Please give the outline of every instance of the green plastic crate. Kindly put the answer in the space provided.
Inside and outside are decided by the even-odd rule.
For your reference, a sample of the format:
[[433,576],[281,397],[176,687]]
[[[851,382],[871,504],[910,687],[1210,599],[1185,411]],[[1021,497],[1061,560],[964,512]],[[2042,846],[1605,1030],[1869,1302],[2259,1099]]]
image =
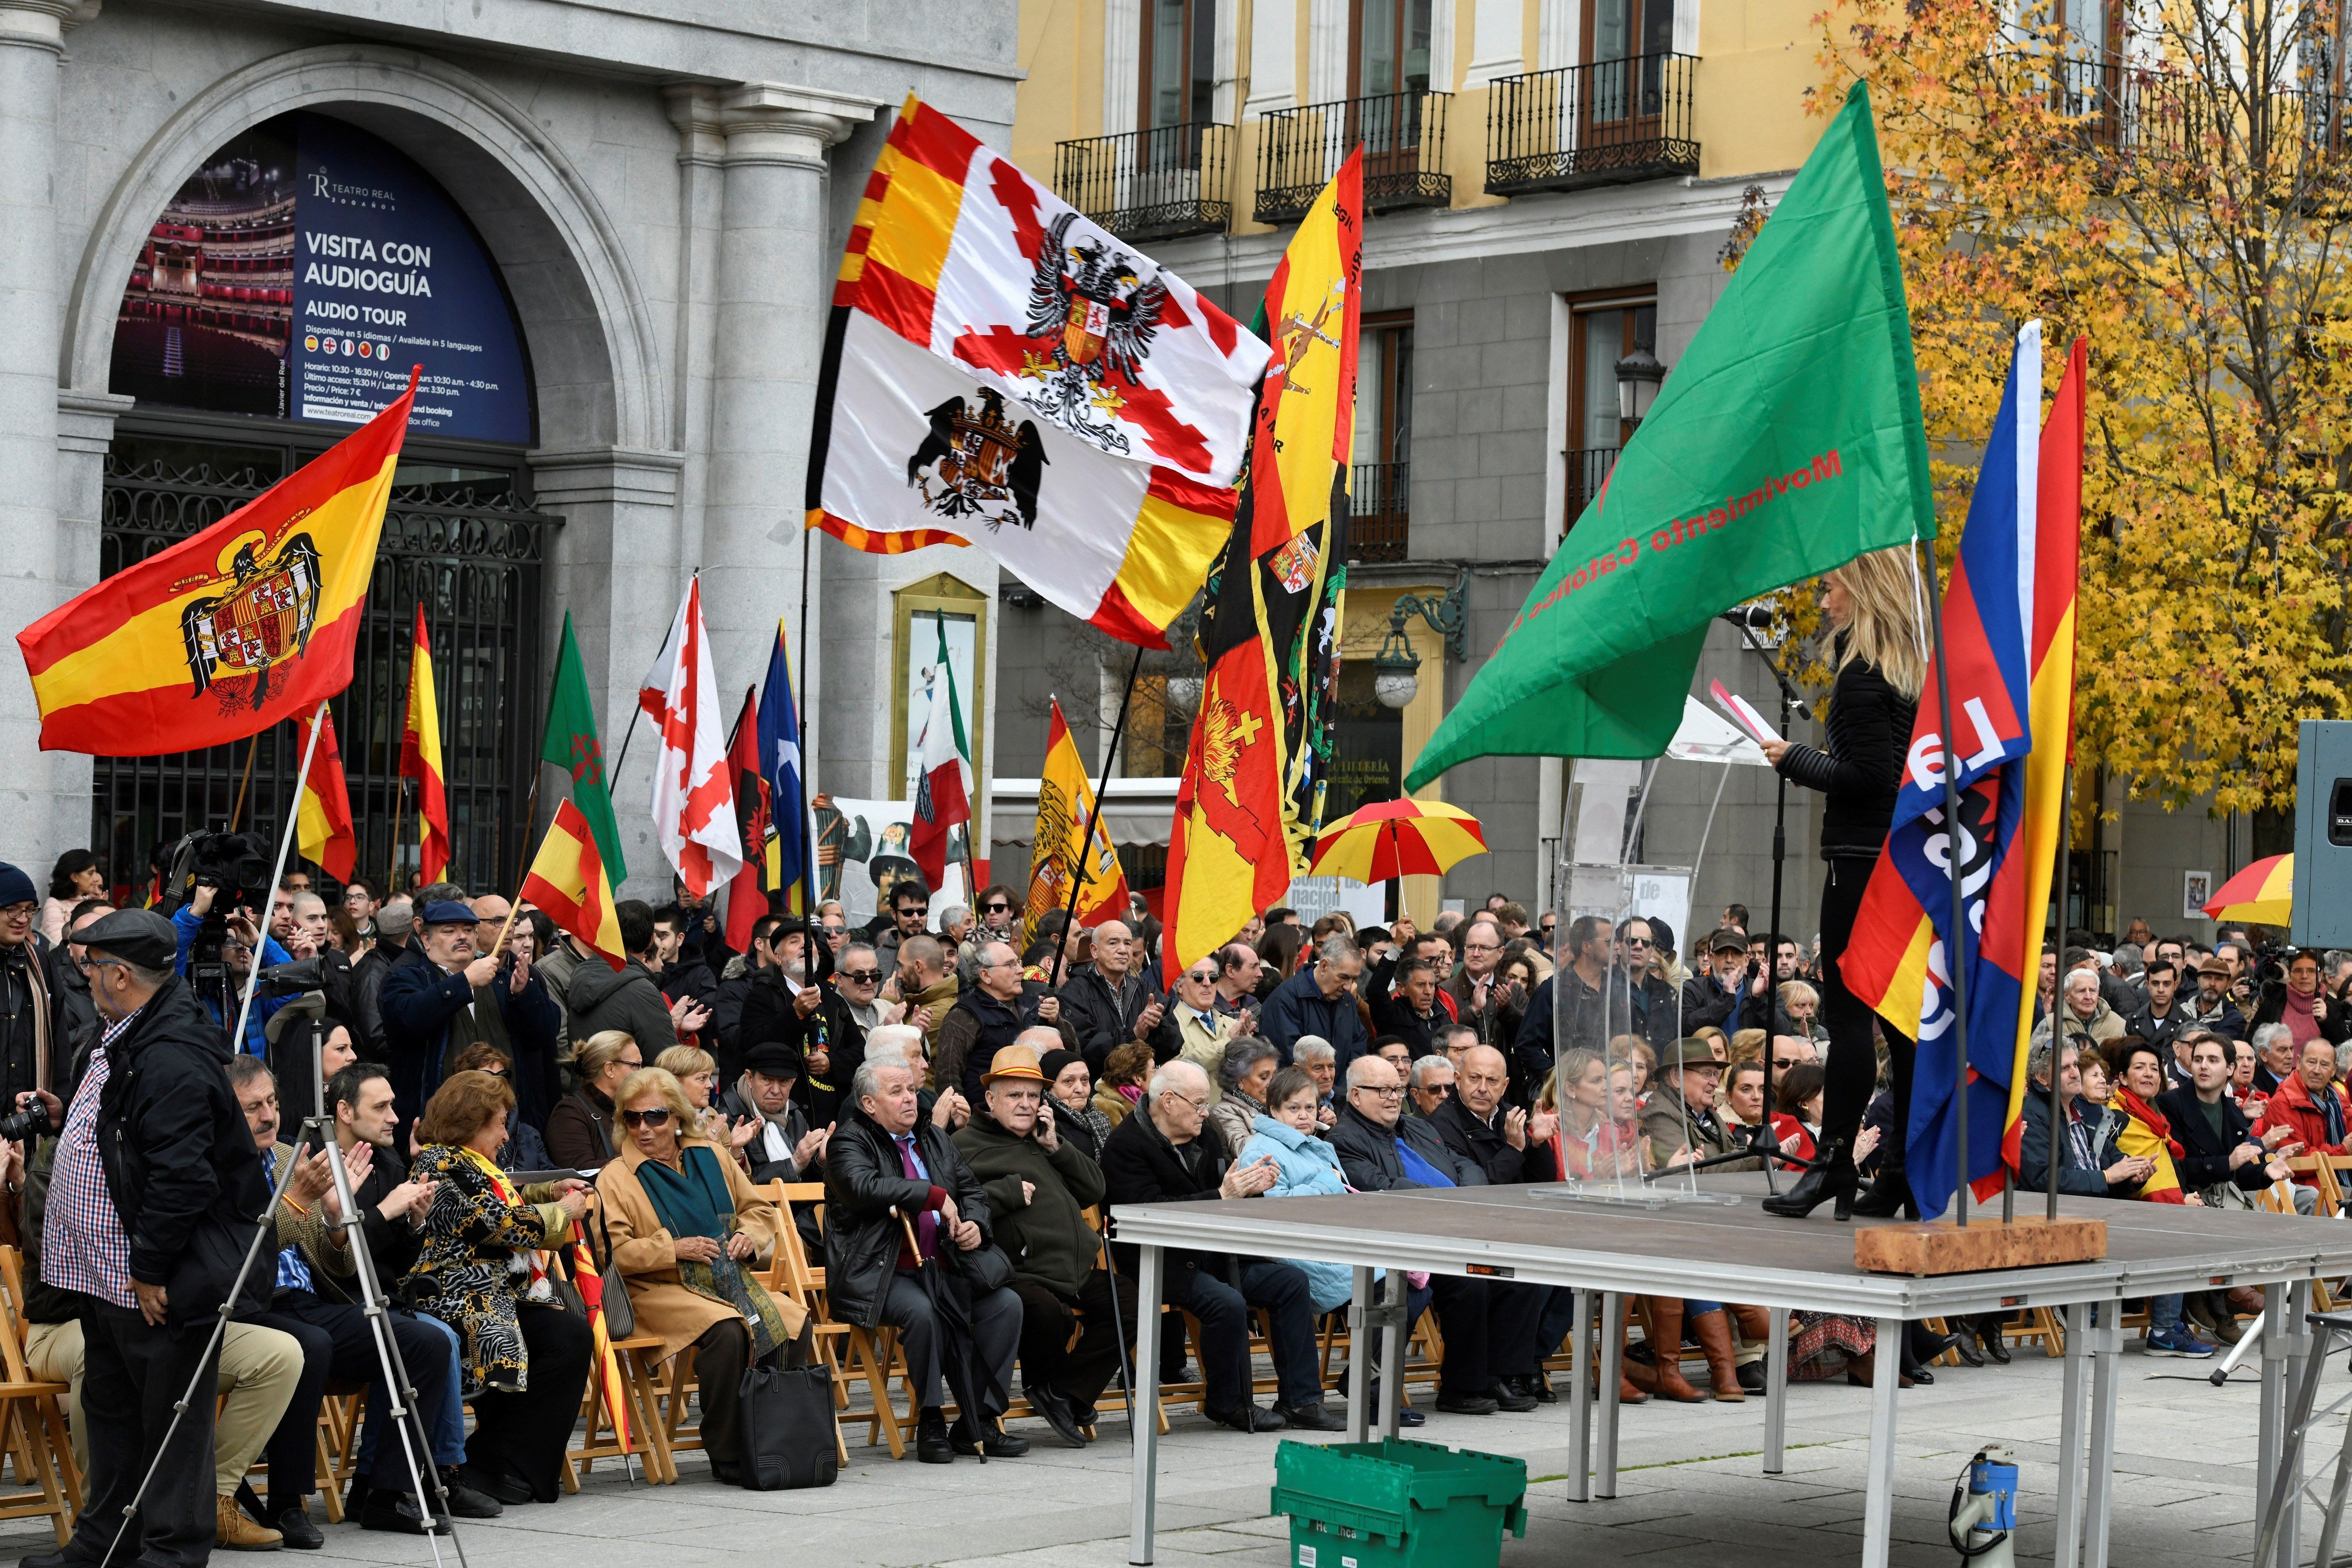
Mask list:
[[1496,1568],[1504,1531],[1525,1538],[1527,1468],[1521,1459],[1391,1437],[1377,1444],[1320,1446],[1287,1440],[1278,1445],[1270,1512],[1291,1517],[1291,1568]]

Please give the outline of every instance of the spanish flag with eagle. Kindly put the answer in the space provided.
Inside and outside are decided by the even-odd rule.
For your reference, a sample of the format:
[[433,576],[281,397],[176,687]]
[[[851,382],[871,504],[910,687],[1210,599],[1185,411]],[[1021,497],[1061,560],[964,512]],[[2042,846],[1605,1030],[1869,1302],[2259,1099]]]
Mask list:
[[1282,900],[1292,876],[1304,872],[1322,820],[1330,704],[1336,689],[1348,535],[1360,312],[1361,151],[1357,150],[1315,201],[1270,281],[1257,326],[1269,329],[1276,349],[1258,391],[1251,452],[1234,525],[1210,575],[1200,623],[1200,657],[1208,667],[1175,809],[1165,883],[1163,967],[1167,984],[1237,932],[1253,914]]
[[252,736],[286,719],[308,721],[320,702],[350,686],[354,648],[386,505],[415,395],[417,370],[405,392],[359,430],[207,530],[111,575],[22,630],[17,637],[42,718],[40,747],[100,755],[154,755],[220,745]]

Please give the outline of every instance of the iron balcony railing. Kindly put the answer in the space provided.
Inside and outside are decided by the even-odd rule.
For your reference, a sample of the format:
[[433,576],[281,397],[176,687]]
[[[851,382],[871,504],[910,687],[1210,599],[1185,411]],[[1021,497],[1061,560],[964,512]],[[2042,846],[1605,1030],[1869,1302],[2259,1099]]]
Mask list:
[[1594,447],[1567,450],[1567,492],[1560,527],[1562,534],[1573,528],[1590,503],[1599,495],[1618,458],[1620,447]]
[[1701,150],[1694,133],[1693,102],[1698,58],[1675,53],[1655,53],[1500,79],[1490,87],[1486,191],[1506,195],[1697,174]]
[[1397,462],[1352,465],[1349,559],[1357,562],[1398,562],[1406,560],[1409,532],[1410,462]]
[[1186,123],[1113,135],[1061,142],[1056,146],[1055,188],[1063,199],[1117,237],[1140,243],[1227,230],[1232,221],[1232,125]]
[[1368,213],[1415,206],[1444,207],[1452,203],[1451,177],[1444,171],[1445,126],[1450,92],[1408,92],[1362,97],[1267,112],[1260,116],[1255,217],[1260,223],[1278,225],[1299,219],[1356,147],[1363,148],[1363,202]]
[[2052,111],[2080,121],[2074,137],[2085,150],[2111,156],[2166,164],[2183,164],[2199,157],[2209,119],[2208,102],[2191,79],[2131,63],[2116,54],[2086,54],[2024,57],[2020,63],[2046,78]]

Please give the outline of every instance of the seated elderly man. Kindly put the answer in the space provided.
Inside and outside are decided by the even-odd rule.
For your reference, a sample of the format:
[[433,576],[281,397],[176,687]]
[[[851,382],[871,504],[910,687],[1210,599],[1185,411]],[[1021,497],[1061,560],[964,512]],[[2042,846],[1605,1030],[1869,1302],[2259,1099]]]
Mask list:
[[[1000,1429],[1022,1329],[1022,1300],[1008,1286],[973,1289],[965,1325],[942,1322],[917,1276],[919,1268],[946,1266],[945,1258],[976,1253],[990,1238],[992,1211],[978,1177],[940,1126],[919,1116],[917,1071],[904,1060],[871,1055],[852,1076],[848,1104],[827,1147],[825,1163],[827,1288],[833,1317],[871,1331],[887,1323],[898,1328],[919,1406],[917,1457],[921,1463],[948,1464],[959,1454],[1013,1458],[1028,1452],[1028,1441]],[[949,1333],[969,1337],[956,1351],[986,1386],[978,1409],[963,1408],[951,1432],[943,1417],[940,1384]]]
[[1337,1082],[1336,1051],[1328,1041],[1313,1035],[1300,1036],[1293,1048],[1293,1063],[1306,1069],[1316,1083],[1318,1096],[1318,1126],[1326,1131],[1335,1122],[1338,1110],[1335,1092]]
[[[1660,1054],[1657,1083],[1640,1121],[1649,1165],[1654,1169],[1680,1165],[1730,1152],[1740,1134],[1730,1130],[1714,1110],[1715,1096],[1725,1065],[1715,1057],[1709,1040],[1693,1036],[1677,1039]],[[1759,1159],[1727,1163],[1716,1170],[1759,1170]]]
[[[1190,1310],[1200,1321],[1206,1413],[1211,1419],[1239,1431],[1340,1430],[1345,1420],[1324,1405],[1317,1352],[1311,1289],[1305,1272],[1285,1261],[1173,1250],[1167,1255],[1163,1302]],[[1211,1085],[1198,1065],[1180,1059],[1164,1064],[1151,1077],[1142,1103],[1107,1139],[1102,1158],[1107,1199],[1111,1205],[1247,1198],[1265,1192],[1279,1174],[1270,1155],[1246,1167],[1234,1165],[1217,1137],[1204,1133]],[[1251,1399],[1248,1345],[1252,1306],[1267,1310],[1277,1394],[1273,1411],[1261,1409]],[[1121,1261],[1131,1269],[1135,1255],[1132,1247],[1121,1251]]]
[[1412,1113],[1423,1118],[1433,1117],[1454,1096],[1457,1080],[1454,1068],[1442,1054],[1423,1056],[1412,1062],[1408,1079],[1410,1107]]
[[740,1150],[753,1184],[777,1181],[794,1183],[819,1180],[829,1129],[811,1128],[803,1110],[793,1099],[793,1088],[803,1073],[803,1055],[792,1042],[769,1038],[752,1045],[743,1055],[744,1069],[734,1087],[720,1098],[719,1109],[730,1123],[745,1119],[756,1119],[760,1128]]
[[951,1087],[937,1091],[924,1085],[931,1074],[926,1039],[921,1030],[910,1024],[884,1025],[869,1034],[864,1050],[864,1060],[893,1059],[904,1061],[917,1073],[919,1115],[951,1135],[969,1121],[972,1108],[961,1090]]
[[[1539,1400],[1518,1381],[1532,1378],[1533,1345],[1542,1292],[1489,1279],[1433,1275],[1429,1283],[1445,1344],[1435,1407],[1450,1414],[1480,1415],[1533,1410]],[[1348,1102],[1329,1137],[1348,1183],[1361,1192],[1490,1184],[1479,1164],[1449,1148],[1427,1119],[1402,1117],[1403,1080],[1391,1064],[1377,1056],[1358,1058],[1348,1069]]]
[[1096,1399],[1122,1363],[1121,1345],[1136,1321],[1134,1288],[1101,1268],[1098,1237],[1082,1211],[1102,1201],[1105,1182],[1099,1166],[1076,1142],[1062,1135],[1039,1056],[1061,1049],[1056,1029],[1034,1026],[997,1053],[982,1079],[984,1108],[953,1140],[981,1180],[995,1221],[995,1239],[1014,1266],[1013,1287],[1023,1307],[1020,1357],[1026,1396],[1068,1447],[1086,1446],[1085,1427],[1094,1425]]

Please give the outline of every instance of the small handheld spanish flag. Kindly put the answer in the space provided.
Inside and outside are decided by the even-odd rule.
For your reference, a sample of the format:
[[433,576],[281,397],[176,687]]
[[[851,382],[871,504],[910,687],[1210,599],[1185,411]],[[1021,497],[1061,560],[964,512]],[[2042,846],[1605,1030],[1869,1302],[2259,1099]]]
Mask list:
[[153,755],[206,748],[250,737],[283,720],[299,719],[351,683],[354,647],[387,500],[416,388],[414,369],[408,389],[362,428],[206,531],[106,578],[17,634],[42,720],[41,748],[108,755]]
[[318,714],[319,736],[298,811],[299,850],[305,858],[322,867],[337,882],[347,882],[354,871],[356,845],[345,773],[331,711],[321,708]]
[[626,961],[610,886],[593,830],[573,801],[560,802],[553,820],[520,889],[520,898],[545,911],[559,927],[595,951],[617,973]]

